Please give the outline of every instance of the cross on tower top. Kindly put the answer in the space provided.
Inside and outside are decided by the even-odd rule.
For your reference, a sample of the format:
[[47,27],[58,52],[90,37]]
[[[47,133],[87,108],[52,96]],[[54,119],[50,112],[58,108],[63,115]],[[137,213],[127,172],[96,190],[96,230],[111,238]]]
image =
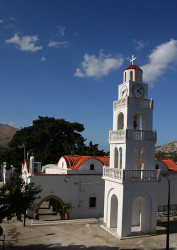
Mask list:
[[132,57],[133,58],[129,61],[133,63],[131,64],[134,65],[134,61],[136,60],[136,56],[135,58],[133,54]]

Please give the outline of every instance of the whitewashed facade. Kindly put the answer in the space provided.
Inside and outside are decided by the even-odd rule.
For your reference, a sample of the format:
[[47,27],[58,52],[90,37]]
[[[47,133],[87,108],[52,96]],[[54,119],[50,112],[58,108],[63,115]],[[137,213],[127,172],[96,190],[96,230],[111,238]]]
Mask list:
[[156,232],[156,223],[158,202],[157,197],[157,192],[161,177],[160,170],[155,169],[154,160],[154,149],[156,141],[156,132],[153,128],[153,103],[152,99],[148,99],[148,84],[143,82],[143,71],[137,66],[133,64],[135,59],[133,55],[131,64],[126,68],[123,75],[123,83],[118,86],[119,91],[118,100],[113,103],[113,131],[109,131],[110,155],[110,168],[104,167],[103,178],[105,181],[104,216],[104,223],[107,230],[113,231],[120,238],[130,236],[136,232],[143,234],[150,234]]
[[53,199],[59,202],[61,206],[68,203],[72,204],[73,208],[70,217],[71,219],[80,218],[98,218],[103,217],[104,195],[104,182],[102,179],[103,166],[109,164],[109,156],[98,157],[82,156],[62,156],[57,164],[49,164],[41,168],[40,163],[36,163],[34,160],[34,157],[29,157],[31,158],[26,160],[22,167],[22,176],[26,183],[34,182],[36,186],[41,184],[42,190],[40,194],[40,199],[36,201],[38,209],[45,200]]

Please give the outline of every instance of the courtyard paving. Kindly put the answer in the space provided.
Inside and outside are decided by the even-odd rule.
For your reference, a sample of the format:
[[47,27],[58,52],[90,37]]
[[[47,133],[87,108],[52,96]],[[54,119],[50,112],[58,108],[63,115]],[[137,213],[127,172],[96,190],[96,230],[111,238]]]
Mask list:
[[[26,227],[23,227],[23,223],[18,221],[14,217],[11,221],[6,221],[1,225],[4,230],[5,238],[5,249],[8,250],[23,249],[23,250],[46,249],[61,249],[66,250],[87,249],[92,250],[96,249],[100,250],[135,249],[166,249],[166,218],[158,222],[157,232],[157,236],[152,236],[120,240],[110,234],[101,227],[102,221],[97,219],[83,220],[72,220],[68,221],[52,222],[48,223],[44,221],[42,222],[38,221],[26,220]],[[177,221],[171,219],[170,224],[170,249],[177,249]],[[2,249],[2,242],[0,242],[0,249]]]

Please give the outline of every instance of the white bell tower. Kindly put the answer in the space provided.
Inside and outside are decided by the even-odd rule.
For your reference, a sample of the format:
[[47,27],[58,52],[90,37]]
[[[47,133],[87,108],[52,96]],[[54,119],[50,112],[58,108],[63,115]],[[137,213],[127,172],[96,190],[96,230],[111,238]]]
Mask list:
[[154,168],[154,149],[156,141],[156,131],[153,131],[152,122],[153,124],[153,103],[152,99],[148,99],[148,84],[143,82],[143,71],[133,63],[136,58],[132,55],[131,64],[123,71],[123,83],[118,86],[118,100],[113,102],[113,131],[109,131],[110,155],[110,167],[104,167],[103,178],[105,182],[104,224],[107,229],[113,231],[120,238],[136,234],[148,234],[156,231],[156,216],[157,212],[156,191],[156,185],[160,180],[160,172]]

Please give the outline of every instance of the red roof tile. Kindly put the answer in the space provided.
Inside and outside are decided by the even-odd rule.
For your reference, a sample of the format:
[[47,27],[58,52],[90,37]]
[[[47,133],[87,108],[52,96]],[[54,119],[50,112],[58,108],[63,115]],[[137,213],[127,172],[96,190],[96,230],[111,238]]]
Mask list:
[[130,65],[123,71],[131,69],[137,69],[142,71],[139,66],[135,65]]
[[177,171],[177,165],[174,161],[170,159],[160,158],[156,158],[154,159],[162,162],[167,166],[167,167],[169,171]]
[[[77,169],[86,161],[90,159],[94,159],[93,158],[98,160],[102,162],[103,164],[104,165],[109,166],[109,156],[89,156],[73,155],[63,155],[65,156],[61,156],[66,160],[67,166],[67,167],[73,169]],[[60,157],[59,161],[61,159]]]

